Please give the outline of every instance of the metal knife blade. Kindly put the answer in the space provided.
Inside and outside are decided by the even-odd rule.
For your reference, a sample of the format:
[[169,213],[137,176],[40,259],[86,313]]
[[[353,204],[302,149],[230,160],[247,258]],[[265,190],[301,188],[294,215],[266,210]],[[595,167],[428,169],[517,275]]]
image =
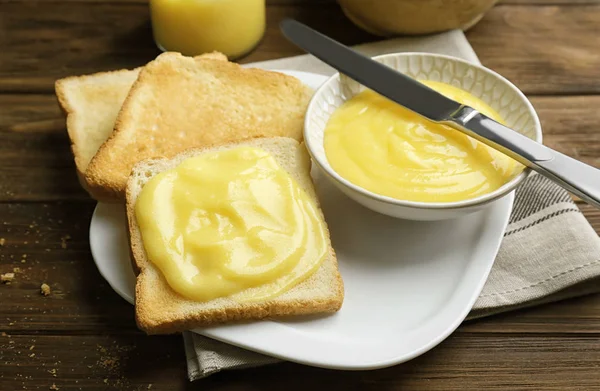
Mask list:
[[281,22],[281,28],[284,34],[289,40],[329,65],[369,88],[388,98],[433,121],[440,121],[448,118],[462,106],[460,104],[427,87],[415,80],[348,48],[334,40],[294,20],[287,19]]
[[[453,127],[513,157],[524,164],[533,161],[543,161],[552,157],[538,144],[516,132],[496,122],[472,108],[450,99],[419,82],[383,64],[377,62],[355,51],[295,20],[287,19],[281,22],[281,28],[285,36],[292,42],[334,68],[367,87],[432,121]],[[465,125],[470,121],[474,125],[480,122],[493,125],[494,131],[489,130],[489,126],[477,126],[477,132]],[[527,148],[520,148],[523,143],[527,144]],[[489,141],[495,141],[497,145],[492,145]],[[496,134],[499,129],[503,135]]]
[[281,22],[281,30],[288,39],[303,49],[344,74],[395,102],[435,122],[450,126],[507,155],[554,181],[596,207],[600,209],[600,170],[551,149],[493,120],[470,107],[463,105],[444,96],[409,77],[352,50],[330,38],[296,21],[288,19]]

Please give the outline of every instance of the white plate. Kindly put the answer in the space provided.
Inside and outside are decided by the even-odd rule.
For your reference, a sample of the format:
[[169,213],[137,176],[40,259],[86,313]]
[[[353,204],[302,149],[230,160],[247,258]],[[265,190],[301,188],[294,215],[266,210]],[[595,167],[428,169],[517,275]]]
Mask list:
[[[464,320],[484,285],[500,245],[513,203],[513,193],[491,204],[485,210],[454,220],[431,222],[403,221],[372,212],[344,196],[320,172],[313,172],[316,187],[331,233],[333,245],[336,250],[345,287],[345,299],[342,309],[333,316],[304,318],[285,321],[263,321],[193,330],[200,334],[238,346],[287,360],[320,367],[352,370],[381,368],[407,361],[427,351],[442,341]],[[97,204],[90,227],[90,243],[93,257],[100,272],[117,293],[132,303],[135,283],[129,257],[124,209],[121,205]],[[312,87],[316,87],[325,80],[324,76],[289,71]]]

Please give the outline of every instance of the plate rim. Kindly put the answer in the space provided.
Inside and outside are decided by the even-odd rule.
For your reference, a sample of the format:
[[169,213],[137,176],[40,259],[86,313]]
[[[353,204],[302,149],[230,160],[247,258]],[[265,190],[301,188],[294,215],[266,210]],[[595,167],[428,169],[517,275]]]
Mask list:
[[[266,346],[260,340],[265,332],[260,330],[261,326],[265,324],[277,325],[276,328],[284,326],[280,322],[269,320],[245,324],[242,326],[249,329],[246,342],[229,338],[223,335],[224,330],[237,327],[241,325],[223,326],[190,330],[193,332],[228,344],[292,362],[329,369],[350,370],[367,370],[383,368],[399,364],[410,360],[428,351],[446,339],[465,319],[478,297],[489,275],[502,242],[504,233],[508,224],[514,200],[514,191],[503,197],[493,202],[480,213],[491,213],[493,206],[503,209],[495,212],[502,215],[504,221],[498,222],[501,233],[497,237],[490,254],[491,260],[486,260],[484,273],[482,273],[469,300],[454,320],[445,327],[444,331],[438,334],[427,343],[414,350],[380,360],[371,360],[367,362],[333,362],[332,360],[322,359],[316,353],[312,351],[313,358],[309,358],[306,353],[300,356],[284,349],[277,349],[278,342],[271,333],[267,338],[275,343]],[[94,224],[98,217],[99,210],[104,204],[98,203],[94,210],[90,224],[89,237],[91,253],[95,264],[103,278],[107,281],[113,290],[127,301],[133,304],[133,297],[127,292],[123,292],[114,282],[98,259],[99,255],[95,249],[93,236],[95,231]],[[321,83],[327,80],[327,76],[315,73],[291,70],[276,70],[302,79],[308,77],[321,79]],[[276,345],[274,351],[272,345]],[[267,332],[272,333],[273,330]]]

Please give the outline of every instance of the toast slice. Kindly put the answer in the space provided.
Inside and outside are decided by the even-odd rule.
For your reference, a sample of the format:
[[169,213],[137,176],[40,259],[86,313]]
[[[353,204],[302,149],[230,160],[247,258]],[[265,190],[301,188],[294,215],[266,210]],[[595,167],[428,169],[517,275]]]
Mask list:
[[343,284],[339,271],[335,254],[329,242],[329,254],[318,269],[305,280],[279,296],[265,302],[240,303],[228,298],[221,298],[205,302],[195,302],[182,297],[171,289],[162,274],[147,258],[135,215],[135,203],[140,192],[145,183],[158,173],[175,167],[187,158],[211,151],[229,149],[241,145],[249,145],[264,149],[275,157],[281,167],[287,171],[316,203],[318,202],[310,176],[310,160],[303,145],[290,138],[277,137],[258,139],[206,149],[188,150],[170,159],[151,159],[136,164],[128,181],[126,193],[126,205],[132,258],[137,275],[135,302],[136,318],[138,327],[149,334],[172,333],[225,322],[244,320],[253,320],[271,317],[294,315],[335,312],[341,307],[344,295]]
[[126,99],[116,121],[115,129],[111,136],[99,149],[86,170],[86,180],[94,193],[117,200],[124,198],[127,179],[135,163],[149,158],[160,157],[172,157],[186,149],[195,147],[204,148],[253,138],[283,136],[301,140],[304,116],[312,91],[295,78],[284,74],[258,69],[244,68],[232,62],[203,60],[183,56],[178,53],[164,53],[144,67]]
[[[89,163],[100,147],[112,133],[117,116],[125,99],[141,70],[141,67],[131,70],[125,69],[88,75],[68,77],[56,81],[55,90],[60,106],[67,118],[67,128],[79,180],[83,187],[89,192],[92,197],[102,201],[103,193],[96,194],[87,184],[84,175]],[[198,57],[226,61],[226,56],[220,53],[214,52]]]
[[133,70],[121,70],[109,72],[103,72],[89,75],[69,77],[56,81],[55,89],[59,104],[66,115],[67,129],[75,162],[78,177],[81,184],[93,198],[102,198],[96,196],[87,185],[84,174],[89,163],[99,148],[106,140],[112,132],[117,115],[131,87],[137,78],[141,67]]

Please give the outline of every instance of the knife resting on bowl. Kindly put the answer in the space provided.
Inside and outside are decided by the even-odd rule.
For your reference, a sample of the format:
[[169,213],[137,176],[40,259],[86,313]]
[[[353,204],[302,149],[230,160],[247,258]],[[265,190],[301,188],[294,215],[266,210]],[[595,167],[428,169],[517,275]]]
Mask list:
[[554,181],[595,207],[600,208],[600,170],[567,156],[537,142],[495,121],[472,108],[461,104],[431,89],[411,78],[357,52],[295,20],[288,19],[281,22],[281,28],[285,36],[293,43],[354,80],[386,97],[434,122],[450,126],[499,151]]

